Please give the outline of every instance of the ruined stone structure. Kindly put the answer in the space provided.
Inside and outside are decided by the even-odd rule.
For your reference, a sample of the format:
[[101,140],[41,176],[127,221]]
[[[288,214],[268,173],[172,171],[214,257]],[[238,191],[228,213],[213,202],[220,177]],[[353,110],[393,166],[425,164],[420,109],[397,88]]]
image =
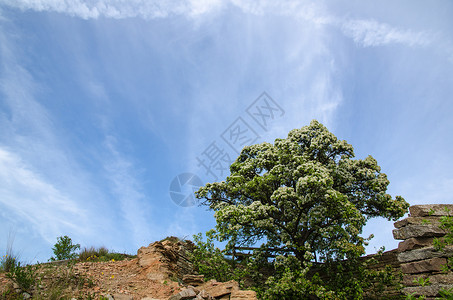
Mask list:
[[[400,264],[400,269],[403,274],[403,283],[404,287],[402,291],[405,294],[414,294],[417,296],[424,296],[428,299],[433,299],[439,295],[439,290],[453,288],[453,271],[443,271],[449,257],[453,256],[453,246],[446,246],[443,251],[436,251],[433,245],[434,238],[440,238],[446,234],[446,231],[440,228],[440,218],[443,216],[453,215],[453,205],[414,205],[409,208],[410,213],[409,217],[395,223],[393,233],[394,238],[403,241],[399,243],[397,257]],[[418,283],[414,282],[422,278]],[[429,278],[429,282],[425,281]]]

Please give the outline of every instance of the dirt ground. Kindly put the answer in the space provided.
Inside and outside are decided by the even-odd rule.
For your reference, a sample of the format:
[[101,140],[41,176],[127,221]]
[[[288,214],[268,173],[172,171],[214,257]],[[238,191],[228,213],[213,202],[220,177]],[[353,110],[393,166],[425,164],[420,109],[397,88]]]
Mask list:
[[[182,285],[177,282],[170,279],[166,279],[154,280],[149,278],[150,270],[142,268],[138,262],[138,258],[121,261],[109,262],[83,262],[72,265],[65,264],[61,265],[47,264],[43,264],[36,270],[38,282],[33,290],[29,291],[33,298],[40,299],[60,298],[91,299],[97,299],[101,296],[111,295],[116,298],[132,296],[132,299],[142,299],[146,297],[154,299],[167,299],[172,295],[177,293],[182,290]],[[0,273],[0,299],[13,299],[17,298],[16,287],[11,280],[7,278],[5,273]],[[153,272],[159,272],[159,267]],[[23,294],[18,289],[18,293]]]

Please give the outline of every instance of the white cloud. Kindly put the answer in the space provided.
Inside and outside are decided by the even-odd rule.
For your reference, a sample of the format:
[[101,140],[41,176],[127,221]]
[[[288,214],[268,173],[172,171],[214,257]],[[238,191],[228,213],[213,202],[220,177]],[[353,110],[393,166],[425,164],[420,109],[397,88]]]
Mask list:
[[410,46],[425,46],[431,43],[431,41],[428,32],[417,32],[410,30],[405,30],[393,27],[387,24],[380,23],[374,20],[348,20],[342,23],[341,27],[345,35],[351,37],[356,43],[366,47],[384,45],[391,44],[389,43],[404,44]]
[[23,161],[20,157],[3,148],[0,148],[0,204],[15,216],[32,224],[45,239],[50,243],[64,228],[74,231],[81,231],[80,224],[86,221],[84,217],[86,212],[77,205],[74,200],[60,191],[53,185],[47,182],[38,174],[32,171]]
[[262,0],[258,1],[220,0],[192,0],[188,1],[176,0],[171,1],[141,0],[131,0],[127,1],[115,0],[108,1],[104,0],[93,1],[73,0],[60,1],[56,0],[0,0],[0,3],[25,10],[46,11],[62,13],[86,19],[95,19],[101,17],[122,19],[137,17],[145,19],[163,18],[175,15],[179,15],[191,18],[195,20],[202,16],[212,13],[229,6],[237,7],[245,13],[256,15],[262,15],[266,14],[287,16],[310,22],[317,25],[330,25],[339,27],[345,35],[353,39],[355,43],[365,47],[385,45],[392,43],[402,44],[410,46],[425,46],[431,44],[433,33],[422,31],[415,31],[394,27],[389,24],[381,23],[375,20],[351,19],[341,19],[329,13],[326,7],[320,3],[308,1],[291,1],[279,2]]
[[107,178],[110,182],[115,200],[119,200],[119,207],[121,211],[121,216],[126,220],[128,227],[122,229],[133,234],[132,240],[136,246],[140,246],[143,239],[147,239],[152,238],[152,230],[155,229],[150,226],[151,212],[151,207],[148,205],[149,201],[142,190],[143,188],[140,183],[136,178],[134,172],[137,168],[127,159],[119,153],[116,146],[117,142],[113,136],[108,136],[105,142],[105,146],[107,150],[104,166]]
[[63,13],[85,19],[89,19],[101,17],[114,18],[123,18],[138,17],[146,19],[166,17],[170,15],[178,15],[197,16],[211,11],[217,8],[222,4],[222,0],[207,0],[199,1],[195,0],[187,1],[157,1],[135,0],[123,1],[119,0],[107,1],[103,0],[95,1],[68,0],[64,1],[54,0],[2,0],[0,3],[25,10],[30,9],[37,11],[46,11]]

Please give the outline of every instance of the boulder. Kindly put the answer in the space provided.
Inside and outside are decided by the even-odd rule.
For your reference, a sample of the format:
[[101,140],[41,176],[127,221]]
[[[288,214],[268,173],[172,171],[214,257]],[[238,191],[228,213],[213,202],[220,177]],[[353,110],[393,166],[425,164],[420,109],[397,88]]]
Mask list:
[[410,238],[403,241],[399,243],[398,247],[398,251],[401,252],[417,249],[429,246],[431,246],[433,242],[434,237],[427,237],[423,238]]
[[203,284],[204,282],[204,275],[184,275],[183,278],[183,282],[185,285],[198,286]]
[[400,228],[409,225],[413,224],[418,225],[434,225],[438,226],[441,224],[440,221],[439,217],[434,217],[429,216],[425,217],[408,217],[399,221],[395,222],[394,225],[395,228]]
[[442,229],[437,226],[433,225],[409,225],[395,230],[393,230],[393,235],[395,239],[400,240],[404,240],[415,237],[439,237],[444,236],[446,232]]
[[433,247],[427,247],[425,248],[408,251],[398,254],[398,260],[401,262],[409,262],[423,260],[432,258],[437,257],[449,257],[453,256],[453,246],[448,246],[443,249],[443,251],[438,251]]
[[179,300],[192,299],[196,297],[197,295],[193,288],[186,288],[177,294],[170,297],[169,300]]
[[225,295],[231,294],[233,291],[237,291],[239,290],[239,286],[238,282],[234,281],[234,280],[226,282],[218,282],[215,280],[211,280],[198,287],[200,290],[204,290],[211,296],[215,298],[219,298]]
[[442,258],[436,257],[438,258],[434,258],[426,260],[414,262],[403,264],[401,264],[401,271],[405,274],[412,274],[428,272],[436,272],[441,271],[443,267],[446,263],[447,262],[446,258]]
[[427,205],[414,205],[410,207],[409,208],[410,216],[413,217],[435,216],[444,216],[453,215],[453,204],[431,204]]
[[213,300],[214,298],[209,295],[205,290],[201,290],[200,292],[195,299],[198,300]]
[[402,289],[403,293],[408,294],[415,294],[415,296],[419,296],[421,295],[429,297],[432,297],[439,296],[439,291],[442,289],[448,289],[453,287],[453,285],[443,284],[434,284],[432,285],[427,286],[407,287]]
[[230,300],[257,300],[256,292],[254,291],[247,290],[245,291],[234,291],[231,293]]
[[408,275],[404,275],[403,278],[403,282],[402,282],[404,286],[418,286],[419,284],[415,282],[414,283],[414,279],[416,281],[421,277],[424,279],[429,278],[429,282],[432,284],[452,284],[453,282],[453,273],[450,273],[446,274],[424,274]]

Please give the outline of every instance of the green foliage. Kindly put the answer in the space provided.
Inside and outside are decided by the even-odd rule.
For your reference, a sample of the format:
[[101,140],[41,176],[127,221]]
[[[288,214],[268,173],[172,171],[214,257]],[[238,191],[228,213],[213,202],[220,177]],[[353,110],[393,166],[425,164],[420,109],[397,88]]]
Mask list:
[[231,244],[251,245],[255,242],[266,239],[269,246],[292,250],[302,262],[308,244],[315,257],[326,259],[333,258],[340,259],[356,256],[364,253],[364,239],[359,236],[368,218],[380,216],[394,220],[404,215],[409,205],[403,198],[398,196],[394,199],[385,193],[389,182],[385,174],[381,172],[376,160],[370,156],[363,160],[354,160],[353,147],[344,141],[340,141],[321,124],[313,120],[310,125],[290,132],[287,139],[277,139],[274,144],[265,143],[244,147],[240,155],[230,167],[231,174],[225,181],[207,184],[196,192],[197,198],[206,198],[205,204],[215,211],[216,227],[221,241],[227,241]]
[[6,276],[15,282],[19,287],[21,289],[24,291],[30,292],[34,285],[35,285],[36,281],[37,273],[36,275],[37,266],[30,266],[32,265],[22,266],[21,267],[20,262],[16,262],[18,263],[8,272],[7,272]]
[[[441,224],[440,228],[444,229],[446,231],[446,235],[443,237],[434,239],[433,243],[436,250],[443,251],[447,245],[453,245],[453,216],[450,210],[446,207],[447,216],[442,216],[440,220]],[[453,299],[453,288],[448,289],[443,289],[439,292],[443,299]],[[453,269],[453,257],[449,257],[446,264],[442,267],[444,272],[451,272]]]
[[417,297],[416,298],[415,293],[411,294],[408,294],[405,299],[408,300],[423,300],[427,298],[425,296],[421,296]]
[[[409,205],[401,196],[393,198],[386,192],[389,181],[378,165],[376,160],[370,156],[364,159],[354,159],[353,147],[346,142],[338,139],[317,121],[312,121],[309,126],[291,131],[286,139],[276,139],[274,144],[265,143],[244,147],[239,156],[230,167],[230,174],[225,181],[207,184],[196,192],[196,197],[206,199],[204,204],[215,211],[217,237],[219,241],[227,241],[230,249],[236,245],[248,246],[265,241],[263,247],[276,249],[275,254],[293,252],[302,270],[286,270],[272,280],[275,287],[281,279],[282,287],[293,280],[306,290],[313,292],[312,288],[321,288],[314,282],[308,283],[306,278],[301,278],[298,282],[296,277],[303,274],[309,257],[319,262],[325,262],[324,266],[334,266],[336,262],[346,259],[352,261],[364,253],[365,239],[360,235],[367,220],[374,217],[384,217],[390,220],[396,220],[405,214]],[[340,283],[347,279],[352,281],[345,286],[357,291],[361,290],[364,282],[355,273],[329,286],[337,290],[346,287]]]
[[431,283],[429,277],[425,278],[421,277],[418,278],[413,280],[413,283],[418,284],[420,286],[427,286],[431,285]]
[[275,263],[276,267],[274,275],[269,278],[264,286],[259,289],[259,294],[262,299],[307,299],[311,298],[318,299],[386,299],[384,292],[385,288],[392,286],[398,286],[401,279],[389,265],[382,270],[374,270],[369,267],[376,262],[372,259],[367,261],[355,260],[350,260],[339,262],[333,262],[320,268],[307,263],[305,268],[301,267],[298,260],[294,256],[285,257],[281,256],[276,259]]
[[206,242],[204,242],[202,233],[193,236],[195,245],[195,247],[191,253],[189,253],[190,260],[193,264],[195,270],[200,274],[204,275],[206,280],[213,279],[220,281],[224,281],[235,280],[242,284],[244,278],[248,276],[247,270],[243,267],[225,257],[227,250],[221,250],[214,245],[214,241],[216,236],[214,230],[211,230],[206,233]]
[[14,253],[13,248],[14,239],[14,235],[10,232],[8,235],[6,250],[6,252],[4,256],[0,259],[0,271],[6,272],[10,272],[12,270],[17,266],[18,262],[18,256]]
[[0,271],[7,272],[9,272],[15,268],[18,262],[17,261],[17,257],[15,257],[11,252],[7,252],[10,253],[5,255],[1,258],[0,263]]
[[88,261],[95,262],[104,261],[102,262],[109,261],[120,261],[126,259],[124,258],[132,257],[131,255],[113,252],[109,252],[108,248],[102,247],[96,248],[92,247],[86,248],[82,249],[78,256],[79,261]]
[[309,280],[306,276],[306,269],[299,269],[293,270],[287,267],[284,272],[276,276],[272,276],[266,281],[267,287],[264,292],[260,293],[260,298],[265,299],[274,300],[284,299],[282,300],[303,299],[310,299],[314,294],[317,298],[324,299],[333,299],[333,295],[327,291],[323,286],[316,283],[317,280]]
[[449,288],[451,289],[441,289],[439,292],[440,296],[442,297],[441,299],[453,300],[453,288]]
[[80,249],[80,244],[74,244],[72,243],[72,239],[65,235],[66,236],[61,236],[57,238],[57,242],[52,249],[55,256],[50,258],[51,261],[69,259],[74,259],[77,257],[77,253],[74,252],[79,249]]

